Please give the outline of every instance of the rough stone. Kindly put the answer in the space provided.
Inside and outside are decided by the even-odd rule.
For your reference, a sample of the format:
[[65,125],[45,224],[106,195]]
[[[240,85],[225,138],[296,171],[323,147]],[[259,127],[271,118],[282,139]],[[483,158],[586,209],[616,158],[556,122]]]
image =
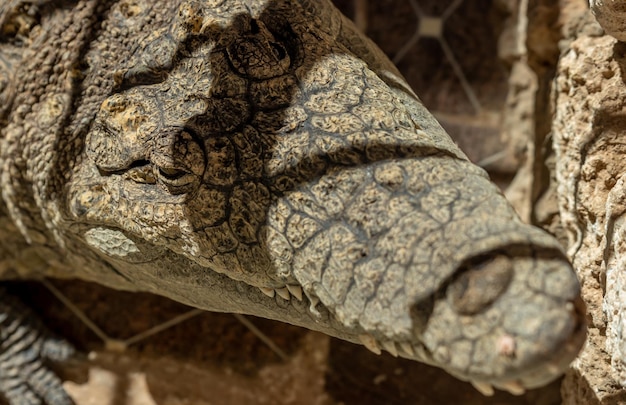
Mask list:
[[568,253],[572,259],[582,284],[583,297],[587,304],[590,326],[588,341],[583,353],[573,365],[574,369],[565,384],[566,404],[595,403],[609,404],[624,396],[622,387],[626,385],[626,370],[623,329],[626,301],[624,297],[624,250],[622,243],[624,203],[623,173],[625,173],[621,135],[623,131],[623,113],[626,102],[624,80],[625,56],[626,48],[611,37],[582,35],[573,41],[560,60],[555,87],[555,116],[553,129],[560,214],[564,232],[568,239]]
[[617,0],[590,0],[591,10],[598,21],[608,34],[621,41],[626,41],[626,30],[625,26],[626,20],[626,6],[623,1]]

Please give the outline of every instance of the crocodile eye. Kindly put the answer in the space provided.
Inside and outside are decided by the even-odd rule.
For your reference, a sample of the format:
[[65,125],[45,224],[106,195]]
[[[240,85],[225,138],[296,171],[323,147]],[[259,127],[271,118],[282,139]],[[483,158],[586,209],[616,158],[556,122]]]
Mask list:
[[182,170],[173,168],[158,168],[160,176],[169,180],[176,180],[180,178],[186,174],[186,172]]
[[205,158],[203,149],[188,129],[170,128],[162,131],[154,140],[154,147],[151,152],[150,157],[154,177],[157,179],[157,183],[164,188],[171,194],[181,194],[190,192],[199,185],[205,168]]
[[170,193],[175,194],[181,194],[187,192],[189,187],[195,183],[198,178],[199,177],[185,170],[171,167],[159,167],[155,166],[155,174],[159,182],[167,188]]

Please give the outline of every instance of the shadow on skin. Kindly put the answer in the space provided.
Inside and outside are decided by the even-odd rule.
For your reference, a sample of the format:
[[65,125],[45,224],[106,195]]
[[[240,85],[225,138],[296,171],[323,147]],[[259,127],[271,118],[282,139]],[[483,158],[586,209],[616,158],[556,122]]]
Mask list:
[[[366,138],[367,125],[338,114],[307,111],[303,108],[315,109],[344,96],[340,86],[354,84],[364,93],[366,66],[340,43],[346,39],[333,39],[324,30],[346,35],[336,14],[321,15],[332,21],[314,21],[295,5],[271,0],[260,10],[235,12],[224,22],[219,7],[202,9],[196,2],[180,8],[171,26],[142,41],[148,44],[131,55],[120,55],[119,69],[113,73],[115,84],[90,127],[84,129],[86,159],[75,174],[69,193],[69,211],[74,227],[67,243],[82,251],[108,276],[115,274],[137,289],[149,289],[194,306],[219,311],[248,312],[253,307],[257,315],[281,319],[341,335],[341,328],[317,322],[304,306],[271,303],[256,289],[242,291],[252,285],[270,290],[299,285],[289,265],[275,261],[282,252],[267,224],[280,220],[270,216],[278,201],[338,169],[360,168],[367,173],[367,164],[405,157],[455,155],[423,139],[415,139],[415,125],[405,112],[374,138]],[[139,250],[116,257],[96,247],[95,252],[84,250],[82,239],[97,226],[123,230]],[[380,66],[365,43],[350,43],[387,82],[369,72],[381,86],[397,87],[414,103],[414,96],[397,80],[392,66]],[[313,218],[324,228],[342,220]],[[323,309],[322,319],[334,322]],[[427,116],[425,125],[437,125]],[[340,133],[345,123],[349,135]],[[399,137],[411,133],[410,140]],[[307,7],[320,7],[315,1]],[[345,122],[332,122],[342,116]],[[368,125],[385,126],[385,122]]]

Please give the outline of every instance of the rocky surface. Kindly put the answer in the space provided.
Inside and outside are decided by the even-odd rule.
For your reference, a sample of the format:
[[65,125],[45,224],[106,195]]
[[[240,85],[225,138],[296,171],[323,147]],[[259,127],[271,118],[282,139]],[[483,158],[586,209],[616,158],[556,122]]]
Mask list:
[[608,34],[621,41],[626,40],[626,28],[624,24],[626,17],[626,5],[623,1],[617,0],[590,0],[591,10],[598,21]]
[[590,323],[588,342],[584,352],[574,364],[575,373],[590,386],[585,396],[568,394],[566,403],[582,403],[593,398],[600,403],[614,403],[616,397],[625,399],[622,386],[626,386],[626,340],[623,331],[626,321],[625,273],[624,216],[626,209],[624,198],[625,148],[622,139],[626,93],[624,85],[626,62],[626,46],[607,36],[580,35],[561,58],[555,87],[556,107],[553,130],[557,160],[556,169],[561,217],[568,240],[569,252],[582,283],[584,298],[587,303]]

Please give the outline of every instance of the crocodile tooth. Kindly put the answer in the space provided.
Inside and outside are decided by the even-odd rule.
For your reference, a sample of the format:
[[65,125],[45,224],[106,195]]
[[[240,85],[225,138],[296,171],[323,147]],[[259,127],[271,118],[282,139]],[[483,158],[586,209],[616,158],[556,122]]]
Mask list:
[[320,301],[319,298],[313,295],[309,296],[308,296],[310,303],[309,311],[315,316],[318,318],[322,317],[320,313],[316,308]]
[[286,286],[288,290],[298,301],[302,301],[303,295],[302,289],[303,288],[298,285],[288,285]]
[[400,349],[407,355],[412,357],[415,356],[415,352],[410,343],[408,342],[402,342],[398,345],[400,345]]
[[271,298],[273,298],[275,295],[275,291],[272,289],[271,288],[259,287],[260,291],[267,296]]
[[398,351],[395,342],[391,341],[382,341],[382,345],[386,351],[387,350],[393,357],[398,357]]
[[381,350],[376,340],[373,336],[366,334],[362,334],[358,336],[360,340],[363,345],[372,352],[378,355],[382,354],[381,353]]
[[286,286],[282,288],[278,289],[275,290],[277,294],[281,297],[286,300],[290,300],[290,296],[289,291]]
[[513,395],[519,396],[524,394],[525,392],[525,388],[517,381],[512,380],[497,385],[506,390]]
[[493,396],[494,394],[494,390],[491,384],[486,382],[480,381],[470,381],[470,382],[474,387],[478,391],[485,396]]

